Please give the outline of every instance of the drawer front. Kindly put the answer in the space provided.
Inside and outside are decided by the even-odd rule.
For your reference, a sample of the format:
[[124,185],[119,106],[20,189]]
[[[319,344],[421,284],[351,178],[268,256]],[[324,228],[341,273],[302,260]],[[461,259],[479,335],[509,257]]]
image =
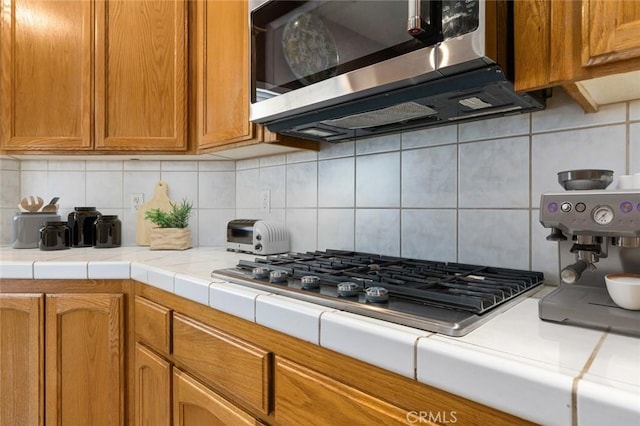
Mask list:
[[167,356],[171,353],[171,310],[163,306],[140,297],[135,297],[135,332],[136,340],[144,342],[154,349]]
[[276,357],[275,376],[275,402],[276,406],[275,415],[278,425],[303,425],[406,425],[412,419],[407,410],[397,407],[348,385],[337,381],[322,374],[280,357]]
[[173,358],[186,369],[198,377],[218,392],[230,399],[268,415],[271,409],[270,383],[272,366],[272,357],[271,353],[237,338],[174,312],[173,317]]

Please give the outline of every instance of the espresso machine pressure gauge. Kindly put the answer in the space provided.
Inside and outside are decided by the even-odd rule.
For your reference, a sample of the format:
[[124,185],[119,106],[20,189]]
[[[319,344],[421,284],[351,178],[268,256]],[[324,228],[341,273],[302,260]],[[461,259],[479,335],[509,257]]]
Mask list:
[[605,205],[601,205],[596,207],[593,211],[592,216],[593,220],[598,224],[603,225],[607,225],[611,223],[614,218],[614,214],[613,209],[609,206]]

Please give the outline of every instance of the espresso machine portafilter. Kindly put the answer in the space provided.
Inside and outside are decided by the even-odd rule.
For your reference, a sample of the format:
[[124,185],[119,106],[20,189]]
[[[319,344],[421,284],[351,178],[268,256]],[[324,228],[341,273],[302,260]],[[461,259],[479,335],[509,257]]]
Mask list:
[[629,273],[640,274],[640,189],[604,190],[612,178],[612,172],[600,170],[581,170],[559,173],[559,181],[568,191],[542,194],[540,206],[540,223],[551,230],[548,240],[558,242],[560,249],[560,282],[558,288],[540,300],[539,317],[544,320],[601,329],[640,336],[640,311],[632,311],[618,307],[609,296],[603,276],[613,273]]

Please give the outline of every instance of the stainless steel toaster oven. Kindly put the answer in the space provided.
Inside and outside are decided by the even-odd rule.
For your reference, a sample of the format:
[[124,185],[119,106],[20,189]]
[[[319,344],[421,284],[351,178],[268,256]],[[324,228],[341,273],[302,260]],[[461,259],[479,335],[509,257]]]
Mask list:
[[236,219],[228,222],[226,245],[227,250],[250,253],[261,255],[265,255],[285,253],[289,251],[289,238],[288,233],[285,228],[276,223],[255,219]]

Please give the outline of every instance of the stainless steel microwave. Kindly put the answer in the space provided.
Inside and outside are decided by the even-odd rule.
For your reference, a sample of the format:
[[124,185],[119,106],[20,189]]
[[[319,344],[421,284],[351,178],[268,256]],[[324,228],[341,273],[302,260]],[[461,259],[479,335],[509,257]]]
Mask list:
[[309,0],[305,1],[251,0],[249,11],[251,38],[251,92],[250,120],[265,124],[272,131],[310,139],[338,142],[343,140],[405,130],[544,109],[544,100],[533,94],[515,92],[513,88],[513,5],[511,1],[460,0],[453,1],[405,0]]

